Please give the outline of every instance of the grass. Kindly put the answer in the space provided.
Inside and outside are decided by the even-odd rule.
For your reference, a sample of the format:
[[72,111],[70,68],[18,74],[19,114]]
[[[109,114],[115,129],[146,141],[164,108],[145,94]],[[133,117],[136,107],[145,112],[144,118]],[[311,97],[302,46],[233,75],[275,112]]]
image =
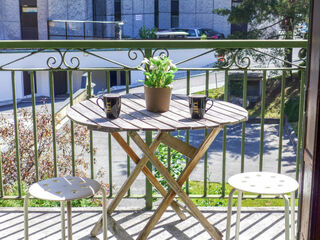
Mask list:
[[[220,87],[220,88],[213,89],[209,89],[208,96],[210,98],[214,99],[223,100],[224,92],[224,87]],[[197,94],[205,94],[205,91],[199,91],[201,92],[194,93]]]
[[[297,126],[299,107],[299,86],[300,82],[299,77],[299,73],[297,72],[292,74],[292,78],[287,78],[285,82],[285,98],[284,100],[285,104],[285,108],[284,110],[288,120],[292,126],[297,135]],[[272,119],[280,119],[281,101],[281,82],[282,76],[276,76],[271,78],[267,79],[266,84],[266,100],[264,117]],[[248,111],[250,118],[260,118],[261,114],[261,100],[253,105],[249,106]],[[224,96],[224,87],[214,89],[210,89],[208,96],[211,98],[216,99],[223,100]],[[194,94],[205,94],[205,91],[201,91]],[[235,85],[239,90],[242,86]]]
[[[276,199],[260,199],[257,198],[253,199],[242,199],[242,207],[265,207],[284,206],[284,201],[282,198]],[[192,201],[198,206],[215,206],[228,207],[228,199],[220,198],[216,199],[210,198],[193,198]],[[189,184],[190,187],[189,190],[190,195],[204,195],[204,183],[199,181],[190,181]],[[207,188],[207,195],[218,195],[222,194],[222,183],[209,182]],[[228,196],[232,188],[229,184],[226,184],[225,196]],[[232,202],[232,206],[236,206],[237,201],[235,198]],[[257,195],[250,193],[243,193],[246,195]],[[295,200],[295,205],[298,206],[298,199]]]
[[[72,207],[97,207],[102,206],[102,201],[96,199],[90,198],[86,199],[84,199],[76,200],[72,201]],[[29,207],[59,207],[60,203],[57,201],[48,201],[37,199],[31,199],[30,197],[29,202]],[[0,207],[23,207],[24,200],[17,200],[11,199],[13,200],[8,199],[10,200],[0,200]],[[11,190],[7,191],[5,195],[8,196],[17,196],[18,194],[17,185],[15,185]],[[22,184],[22,196],[26,195],[26,188],[25,184]]]

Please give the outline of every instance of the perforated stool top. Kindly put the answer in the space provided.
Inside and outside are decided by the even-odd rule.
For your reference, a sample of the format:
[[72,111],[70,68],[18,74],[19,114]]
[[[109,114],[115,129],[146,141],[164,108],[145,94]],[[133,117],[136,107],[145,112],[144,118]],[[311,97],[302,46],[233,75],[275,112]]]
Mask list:
[[261,194],[283,194],[292,192],[298,189],[299,185],[297,181],[290,177],[280,174],[268,172],[249,172],[245,173],[236,174],[228,179],[228,183],[233,187],[241,191],[246,192]]
[[93,195],[99,191],[101,186],[97,181],[88,178],[80,177],[66,176],[68,177],[61,177],[48,179],[32,184],[29,188],[29,193],[36,198],[45,200],[58,201],[65,201],[85,198]]

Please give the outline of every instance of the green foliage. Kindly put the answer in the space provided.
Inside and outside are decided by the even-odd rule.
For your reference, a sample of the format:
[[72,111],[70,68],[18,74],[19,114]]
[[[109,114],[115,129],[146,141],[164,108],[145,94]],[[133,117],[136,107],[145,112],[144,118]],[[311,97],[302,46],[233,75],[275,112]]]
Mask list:
[[155,34],[157,30],[156,27],[150,28],[151,29],[144,27],[146,26],[144,26],[139,29],[139,35],[141,39],[156,39],[156,34]]
[[[208,96],[210,98],[214,99],[223,100],[224,98],[224,86],[222,87],[213,89],[209,89]],[[196,93],[194,94],[205,94],[205,91],[201,91]]]
[[238,97],[242,97],[243,93],[243,81],[239,80],[234,80],[229,82],[230,94],[232,96]]
[[285,103],[285,107],[284,110],[289,122],[298,122],[299,114],[296,113],[299,113],[299,97],[291,97],[293,98],[289,98]]
[[[182,154],[173,149],[170,149],[165,145],[161,143],[158,147],[155,153],[157,157],[162,163],[162,164],[168,168],[171,175],[172,175],[176,180],[181,173],[186,165],[186,160]],[[167,190],[169,189],[167,182],[163,177],[158,171],[158,170],[154,168],[153,171],[154,175],[164,188]],[[183,137],[179,135],[179,132],[177,138],[178,138],[182,139]],[[158,193],[156,189],[155,190],[154,188],[153,193]]]
[[240,3],[235,5],[230,9],[224,8],[213,9],[213,13],[223,16],[228,16],[228,22],[232,24],[237,24],[239,25],[248,23],[250,26],[248,33],[248,35],[238,32],[236,38],[251,38],[255,39],[262,38],[279,38],[279,32],[275,30],[272,30],[274,26],[279,25],[282,31],[284,38],[288,39],[292,38],[294,29],[299,23],[308,22],[309,1],[305,0],[291,1],[293,0],[274,0],[266,1],[244,0]]
[[[98,207],[102,205],[101,201],[96,199],[90,198],[86,199],[74,200],[72,202],[72,207]],[[38,199],[34,199],[30,198],[29,201],[29,207],[59,207],[60,205],[59,201],[47,201]],[[0,200],[0,207],[23,207],[24,200]],[[15,184],[11,186],[8,192],[8,196],[17,196],[18,194],[18,186],[16,182]],[[26,195],[27,186],[23,182],[22,187],[22,195]]]
[[147,86],[150,87],[159,88],[163,88],[170,87],[170,85],[174,80],[174,73],[178,70],[176,66],[172,63],[170,59],[165,56],[159,56],[161,57],[157,57],[149,58],[150,59],[145,58],[142,62],[145,66],[145,70],[141,67],[138,68],[143,71],[146,77],[145,81],[141,81]]
[[202,34],[200,38],[200,40],[207,40],[207,38],[206,34]]
[[[280,206],[284,206],[284,202],[282,198],[272,199],[260,199],[255,198],[251,199],[242,199],[242,207],[261,207]],[[211,206],[215,206],[228,207],[228,198],[193,198],[192,201],[198,206],[205,206],[203,207]],[[190,181],[189,184],[190,187],[189,190],[190,195],[204,195],[204,182],[196,181]],[[208,182],[207,189],[207,195],[222,195],[222,184],[214,182]],[[229,184],[226,184],[225,192],[225,196],[228,196],[232,188]],[[234,198],[232,201],[232,206],[237,206],[237,199]],[[251,193],[244,193],[244,195],[256,195]],[[294,205],[298,206],[298,200],[297,198]]]

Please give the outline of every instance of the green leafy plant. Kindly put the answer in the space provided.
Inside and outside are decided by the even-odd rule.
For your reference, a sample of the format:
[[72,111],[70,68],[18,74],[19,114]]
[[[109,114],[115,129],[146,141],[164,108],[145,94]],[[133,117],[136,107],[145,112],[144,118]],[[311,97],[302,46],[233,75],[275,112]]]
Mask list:
[[[155,153],[155,154],[160,161],[161,161],[163,165],[167,167],[172,177],[176,179],[180,176],[183,170],[186,165],[186,160],[184,156],[179,152],[173,149],[168,148],[167,146],[161,143],[158,147]],[[153,172],[158,181],[161,183],[166,190],[170,190],[166,180],[163,177],[158,171],[156,168],[153,168]],[[178,133],[177,138],[181,139],[184,137]],[[159,192],[154,188],[152,193],[156,194]]]
[[139,29],[139,35],[141,39],[156,39],[156,34],[155,34],[157,30],[156,27],[150,28],[151,29],[144,27],[146,26],[144,26]]
[[168,57],[162,55],[162,56],[150,58],[149,59],[145,58],[141,63],[145,65],[145,69],[141,67],[138,68],[144,72],[145,77],[146,75],[146,79],[143,81],[145,85],[149,87],[160,88],[165,88],[170,87],[170,85],[174,80],[174,73],[178,70],[177,68],[171,61]]
[[202,40],[207,40],[207,35],[206,34],[202,34],[200,38]]

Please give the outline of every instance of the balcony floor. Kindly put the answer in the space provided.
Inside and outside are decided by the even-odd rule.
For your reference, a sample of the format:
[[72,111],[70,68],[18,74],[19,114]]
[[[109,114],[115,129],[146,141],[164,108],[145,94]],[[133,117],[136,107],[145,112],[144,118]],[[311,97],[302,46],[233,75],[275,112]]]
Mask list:
[[[241,217],[240,238],[245,240],[254,239],[262,239],[266,240],[275,239],[284,239],[284,219],[283,208],[243,208]],[[151,233],[148,239],[162,239],[160,240],[173,239],[194,240],[198,239],[203,240],[210,239],[210,237],[200,224],[194,218],[189,215],[185,221],[180,221],[173,211],[167,210],[164,215]],[[145,224],[154,211],[133,210],[121,209],[121,211],[116,211],[109,220],[108,239],[126,239],[124,240],[136,239]],[[61,239],[60,226],[60,208],[29,208],[29,226],[30,240],[35,239]],[[23,239],[23,209],[19,208],[0,208],[0,239],[5,240],[13,240]],[[83,240],[92,239],[102,239],[102,233],[96,238],[90,238],[89,234],[94,224],[99,218],[102,210],[98,208],[73,208],[73,239],[79,239]],[[214,208],[200,208],[203,214],[208,218],[209,222],[213,224],[225,235],[225,227],[226,223],[227,209],[222,207]],[[233,212],[232,221],[231,237],[234,239],[235,217],[235,212]],[[118,233],[113,232],[116,226]],[[119,221],[116,225],[114,220]]]

